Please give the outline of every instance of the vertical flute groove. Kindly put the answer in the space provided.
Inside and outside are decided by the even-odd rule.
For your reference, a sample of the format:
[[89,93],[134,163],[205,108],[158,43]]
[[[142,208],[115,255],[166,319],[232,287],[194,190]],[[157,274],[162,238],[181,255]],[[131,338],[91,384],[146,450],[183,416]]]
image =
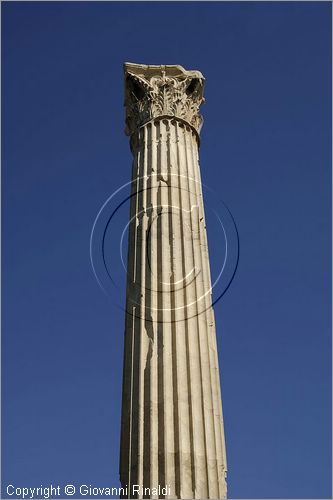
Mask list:
[[209,484],[210,488],[210,496],[215,497],[219,496],[218,475],[218,471],[216,455],[216,439],[215,416],[214,410],[215,406],[214,389],[214,380],[212,376],[210,340],[211,332],[209,328],[208,311],[211,306],[209,302],[210,293],[205,266],[206,262],[204,254],[204,243],[202,240],[202,230],[204,222],[204,214],[203,203],[201,202],[198,190],[198,182],[197,173],[200,167],[195,160],[195,147],[193,135],[191,135],[191,151],[193,170],[190,174],[193,176],[195,188],[195,196],[200,208],[198,212],[198,234],[201,250],[198,254],[202,274],[202,278],[197,281],[200,286],[202,301],[202,312],[200,318],[203,325],[201,330],[206,332],[203,338],[203,346],[205,352],[206,368],[206,384],[207,390],[205,393],[207,397],[208,413],[209,422],[206,429],[207,439],[212,445],[207,448],[207,452],[208,469],[210,476]]
[[161,198],[161,191],[158,186],[158,180],[161,173],[161,154],[160,131],[160,124],[158,120],[154,124],[156,128],[157,160],[156,168],[157,198],[157,224],[158,232],[157,236],[158,240],[157,270],[158,322],[158,365],[159,369],[158,376],[158,394],[159,406],[158,423],[159,443],[159,449],[158,453],[159,457],[159,484],[165,484],[167,478],[166,473],[165,458],[165,435],[164,431],[165,421],[164,379],[164,358],[163,351],[164,347],[163,328],[163,310],[162,293],[163,293],[161,281],[162,269],[161,270],[162,260],[162,240],[161,236],[162,228],[162,221],[160,216],[162,199]]
[[195,348],[195,367],[194,372],[198,377],[196,387],[198,399],[195,416],[197,417],[196,422],[193,427],[198,430],[197,439],[197,451],[195,455],[197,459],[196,470],[195,498],[203,498],[208,497],[208,477],[206,453],[205,417],[204,404],[204,388],[199,326],[198,318],[199,314],[198,305],[198,296],[196,282],[196,278],[197,268],[196,264],[194,235],[195,231],[195,204],[192,206],[191,191],[192,189],[190,173],[190,158],[188,148],[188,140],[186,132],[186,126],[182,126],[182,130],[186,167],[187,195],[188,202],[187,202],[189,217],[189,223],[191,234],[191,261],[194,274],[194,279],[191,284],[192,294],[190,306],[191,308],[191,321],[193,325],[192,341]]
[[168,182],[168,187],[167,191],[168,197],[168,211],[169,233],[170,259],[170,282],[171,332],[172,372],[173,384],[173,407],[174,429],[174,456],[175,478],[175,493],[176,497],[180,497],[180,453],[179,432],[178,419],[179,415],[178,394],[178,383],[176,337],[177,333],[177,329],[175,307],[175,291],[174,287],[175,269],[175,254],[174,235],[177,224],[175,218],[172,193],[174,181],[171,160],[171,140],[170,121],[166,120],[166,144],[167,160]]
[[162,279],[163,301],[163,335],[164,347],[163,351],[165,376],[164,383],[165,413],[166,417],[164,430],[166,438],[165,447],[166,473],[169,478],[171,491],[168,497],[175,498],[175,476],[174,421],[173,394],[173,370],[172,347],[171,308],[170,294],[169,287],[171,271],[170,246],[170,241],[169,237],[170,229],[168,213],[168,172],[166,142],[166,128],[165,124],[166,120],[160,120],[161,136],[160,135],[162,155],[161,158],[161,174],[159,182],[161,191],[162,206],[161,209],[161,215],[163,227],[162,234]]
[[206,373],[206,366],[207,360],[205,356],[202,338],[203,334],[205,335],[206,325],[202,320],[201,304],[202,290],[200,286],[201,282],[201,278],[200,274],[202,273],[201,264],[199,258],[200,249],[196,242],[198,230],[198,201],[195,195],[195,183],[193,174],[193,170],[191,150],[190,130],[184,126],[185,146],[188,168],[188,187],[190,200],[191,214],[192,242],[192,248],[196,273],[196,278],[194,283],[196,299],[196,317],[198,337],[199,355],[200,362],[201,382],[202,412],[204,431],[203,435],[204,439],[205,457],[206,489],[200,493],[210,498],[210,472],[208,460],[209,450],[207,444],[207,432],[209,432],[209,427],[207,424],[208,415],[206,406],[207,392],[206,388],[208,384]]
[[[184,482],[184,496],[181,497],[186,499],[188,494],[186,488],[191,487],[191,495],[189,495],[194,497],[195,491],[196,475],[194,455],[193,419],[193,402],[191,388],[191,374],[189,342],[189,332],[188,311],[187,307],[188,301],[188,288],[186,282],[182,288],[184,303],[184,311],[183,315],[184,319],[185,349],[185,361],[187,369],[187,373],[188,407],[189,432],[190,440],[189,446],[190,450],[190,462],[187,468],[187,475],[190,475],[191,480]],[[184,202],[184,189],[183,184],[184,176],[184,172],[182,172],[182,166],[180,148],[180,144],[179,125],[177,121],[174,121],[175,132],[178,173],[178,190],[180,214],[181,223],[180,225],[181,239],[183,280],[185,280],[186,274],[186,257],[188,254],[188,242],[185,238],[185,231],[186,219],[184,222],[184,216],[186,212],[186,205]]]

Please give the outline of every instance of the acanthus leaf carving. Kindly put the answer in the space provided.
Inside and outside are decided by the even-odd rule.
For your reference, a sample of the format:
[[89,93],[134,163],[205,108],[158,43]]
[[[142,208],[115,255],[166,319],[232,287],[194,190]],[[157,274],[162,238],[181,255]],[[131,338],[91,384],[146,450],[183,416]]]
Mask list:
[[177,118],[189,124],[199,135],[203,120],[199,109],[204,100],[203,94],[204,78],[199,71],[186,71],[180,66],[150,66],[127,63],[123,66],[125,70],[125,96],[126,118],[126,134],[132,136],[144,124],[158,117],[168,116]]

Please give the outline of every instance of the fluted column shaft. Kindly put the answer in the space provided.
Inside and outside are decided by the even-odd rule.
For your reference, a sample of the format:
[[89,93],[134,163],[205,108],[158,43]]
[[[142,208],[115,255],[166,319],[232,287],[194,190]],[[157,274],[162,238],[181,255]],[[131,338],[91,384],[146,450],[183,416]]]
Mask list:
[[127,487],[128,497],[161,498],[161,494],[138,492],[133,485],[140,485],[144,488],[168,488],[166,498],[224,498],[226,494],[226,461],[214,314],[212,309],[211,284],[206,231],[198,157],[198,134],[194,127],[177,117],[161,116],[139,127],[132,147],[134,158],[133,164],[129,235],[128,272],[124,358],[120,478],[123,488]]

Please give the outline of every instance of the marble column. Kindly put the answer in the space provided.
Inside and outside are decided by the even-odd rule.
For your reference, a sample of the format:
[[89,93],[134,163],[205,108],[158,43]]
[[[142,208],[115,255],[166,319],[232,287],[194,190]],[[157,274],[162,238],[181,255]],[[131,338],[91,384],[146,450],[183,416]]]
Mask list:
[[216,337],[206,230],[198,156],[199,136],[202,123],[199,107],[204,101],[203,95],[204,79],[199,71],[185,71],[181,66],[151,66],[125,63],[125,98],[127,133],[130,137],[133,160],[129,237],[121,435],[120,479],[126,498],[226,498],[226,458]]

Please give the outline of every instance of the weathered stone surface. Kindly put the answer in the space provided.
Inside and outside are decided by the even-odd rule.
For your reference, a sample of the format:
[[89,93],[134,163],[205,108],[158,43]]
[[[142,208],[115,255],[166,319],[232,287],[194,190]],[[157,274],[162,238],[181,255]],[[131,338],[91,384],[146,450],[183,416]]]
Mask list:
[[180,66],[151,66],[127,63],[125,67],[125,95],[126,117],[126,133],[136,139],[137,129],[154,118],[171,117],[176,117],[188,123],[199,133],[202,125],[202,118],[199,112],[199,107],[204,101],[203,95],[204,79],[200,71],[186,71]]
[[198,71],[186,71],[180,66],[149,66],[125,63],[125,97],[127,132],[131,137],[131,145],[134,158],[133,165],[129,241],[123,387],[120,477],[123,488],[128,484],[129,498],[138,496],[131,490],[136,483],[148,488],[168,487],[167,498],[226,498],[226,459],[214,314],[212,307],[210,270],[198,155],[198,139],[202,120],[198,109],[203,100],[203,76]]

